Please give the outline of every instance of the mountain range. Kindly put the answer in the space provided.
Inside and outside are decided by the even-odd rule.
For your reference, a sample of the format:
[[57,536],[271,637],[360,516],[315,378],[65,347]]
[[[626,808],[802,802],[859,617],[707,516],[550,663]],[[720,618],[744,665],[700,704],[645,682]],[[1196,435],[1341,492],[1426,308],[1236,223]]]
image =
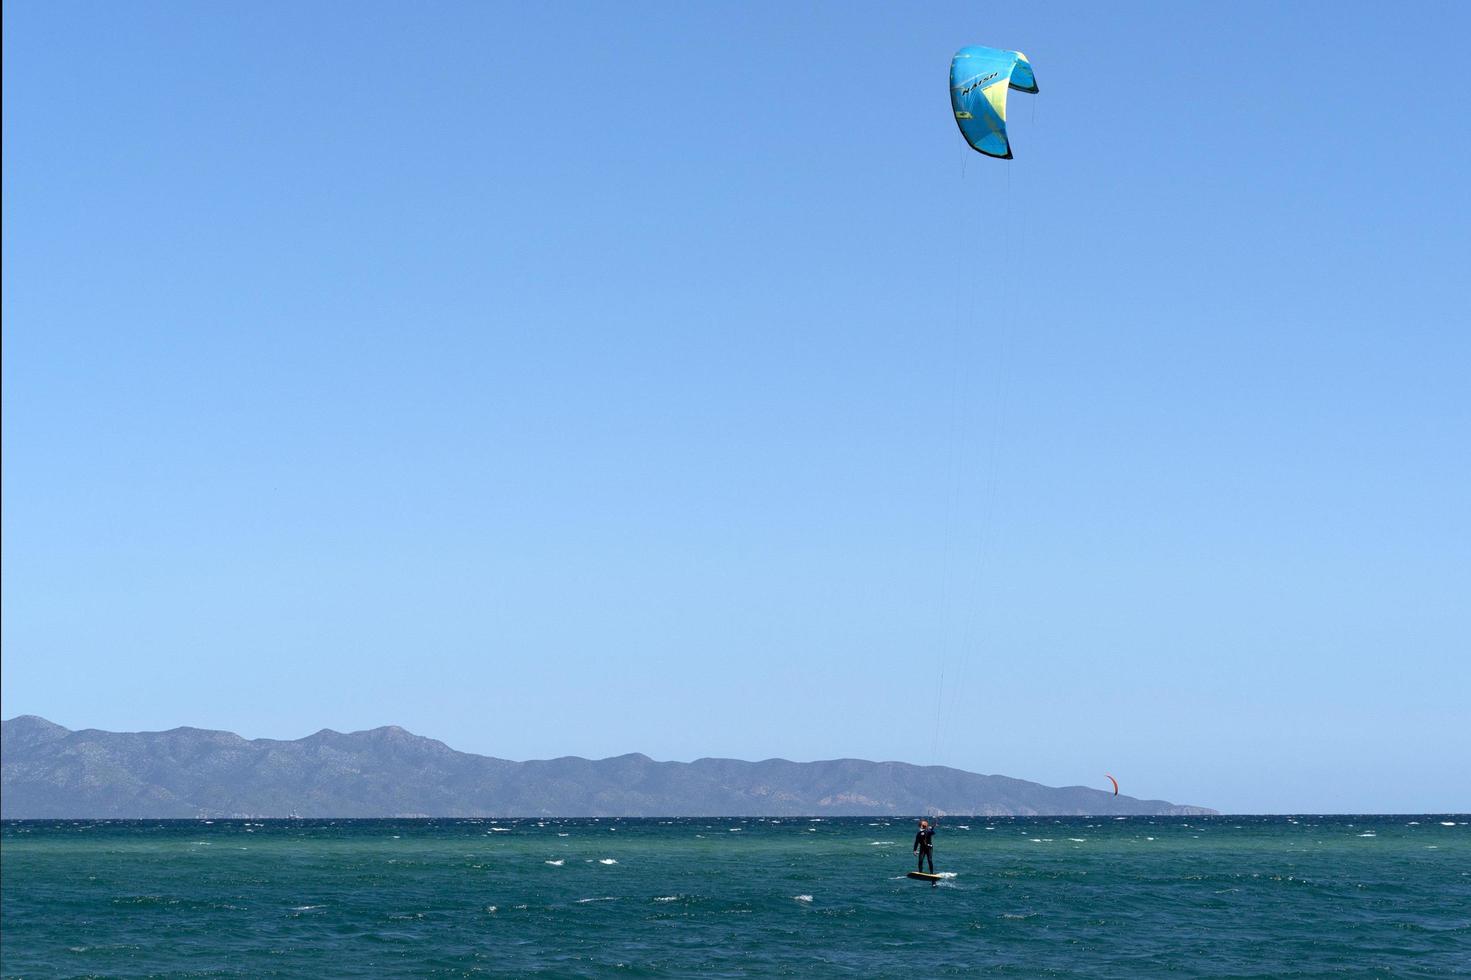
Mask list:
[[351,733],[324,730],[297,740],[247,739],[233,733],[184,727],[161,732],[116,733],[92,729],[74,731],[35,716],[21,716],[0,722],[0,818],[400,817],[543,816],[578,817],[972,814],[979,815],[1201,815],[1215,811],[1076,786],[1056,788],[1000,775],[983,775],[946,767],[848,759],[808,762],[703,758],[690,762],[658,762],[638,753],[597,760],[574,757],[518,762],[457,751],[438,741],[392,726]]

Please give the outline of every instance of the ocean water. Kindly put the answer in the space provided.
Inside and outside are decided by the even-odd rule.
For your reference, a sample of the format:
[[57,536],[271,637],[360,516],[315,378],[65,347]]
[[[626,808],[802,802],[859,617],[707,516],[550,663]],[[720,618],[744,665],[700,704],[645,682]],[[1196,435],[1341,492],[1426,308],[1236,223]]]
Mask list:
[[8,822],[0,832],[0,971],[7,977],[113,976],[370,977],[423,976],[739,976],[1420,977],[1471,975],[1471,818],[1460,816],[1209,818],[955,818],[942,821],[936,844],[937,869],[955,874],[937,887],[907,879],[914,823],[895,819],[807,819]]

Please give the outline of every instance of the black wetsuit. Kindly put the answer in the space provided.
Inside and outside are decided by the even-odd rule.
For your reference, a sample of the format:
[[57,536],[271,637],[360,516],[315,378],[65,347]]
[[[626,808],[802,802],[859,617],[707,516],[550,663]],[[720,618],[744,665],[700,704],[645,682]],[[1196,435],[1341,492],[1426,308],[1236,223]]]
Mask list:
[[919,830],[916,835],[914,843],[914,848],[918,856],[917,870],[923,872],[927,860],[930,874],[934,874],[933,853],[933,847],[934,827],[927,827]]

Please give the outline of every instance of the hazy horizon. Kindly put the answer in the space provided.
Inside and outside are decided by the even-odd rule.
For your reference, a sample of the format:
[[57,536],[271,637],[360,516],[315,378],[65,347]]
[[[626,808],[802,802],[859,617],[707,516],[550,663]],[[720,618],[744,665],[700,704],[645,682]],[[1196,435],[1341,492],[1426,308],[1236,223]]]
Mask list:
[[[640,756],[656,763],[674,762],[684,764],[707,760],[761,763],[774,761],[801,764],[813,764],[848,760],[881,764],[900,764],[921,767],[959,768],[898,758],[888,759],[862,759],[850,756],[838,756],[826,758],[794,758],[776,756],[759,759],[742,759],[721,756],[691,755],[680,758],[661,758],[633,749],[604,756],[573,754],[512,759],[489,752],[471,752],[467,753],[517,763],[554,761],[564,758],[604,761],[630,756]],[[170,729],[126,733],[109,731],[108,734],[161,734],[171,731],[186,730],[237,735],[250,741],[258,740],[300,742],[325,733],[337,735],[361,735],[384,729],[396,729],[417,737],[437,741],[458,752],[468,751],[437,737],[432,732],[418,732],[390,723],[347,732],[323,728],[295,737],[249,736],[227,730],[198,725],[183,725]],[[1175,805],[1205,807],[1218,810],[1218,816],[1298,816],[1306,814],[1331,814],[1336,812],[1307,809],[1291,811],[1232,811],[1213,806],[1208,800],[1171,800]],[[1337,812],[1337,815],[1372,814],[1380,816],[1440,814],[1445,815],[1465,815],[1468,811],[1451,808],[1433,809],[1418,811],[1383,811],[1365,810]],[[1083,788],[1106,792],[1108,784],[1096,782],[1054,787],[1061,789]],[[982,772],[976,774],[1002,776],[1031,782],[1024,773]],[[1150,799],[1152,794],[1136,792],[1131,786],[1125,796],[1136,799]],[[8,723],[23,717],[34,718],[52,724],[60,723],[34,715],[21,715],[2,720]],[[61,725],[71,731],[85,731],[90,729]]]

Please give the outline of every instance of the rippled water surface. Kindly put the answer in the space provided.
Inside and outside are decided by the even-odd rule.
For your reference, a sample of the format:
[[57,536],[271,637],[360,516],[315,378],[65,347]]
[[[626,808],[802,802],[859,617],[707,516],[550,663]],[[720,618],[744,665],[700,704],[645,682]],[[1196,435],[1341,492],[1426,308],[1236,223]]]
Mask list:
[[5,977],[96,976],[388,977],[490,974],[568,976],[958,975],[1083,977],[1220,976],[1471,976],[1471,828],[1465,815],[1408,817],[957,819],[943,821],[937,840],[937,869],[955,874],[937,887],[906,879],[914,825],[908,820],[832,819],[10,822],[0,838],[0,970]]

